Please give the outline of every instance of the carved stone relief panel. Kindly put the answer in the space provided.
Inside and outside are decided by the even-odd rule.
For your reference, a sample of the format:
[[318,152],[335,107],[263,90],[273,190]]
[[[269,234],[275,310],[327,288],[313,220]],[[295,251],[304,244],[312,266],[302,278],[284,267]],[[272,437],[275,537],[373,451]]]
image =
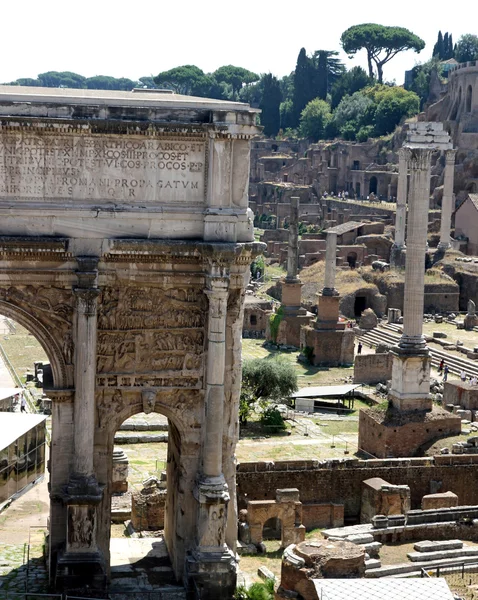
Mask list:
[[203,370],[204,330],[207,302],[201,289],[181,287],[172,289],[127,286],[123,287],[107,287],[102,290],[99,304],[97,359],[98,387],[201,387]]

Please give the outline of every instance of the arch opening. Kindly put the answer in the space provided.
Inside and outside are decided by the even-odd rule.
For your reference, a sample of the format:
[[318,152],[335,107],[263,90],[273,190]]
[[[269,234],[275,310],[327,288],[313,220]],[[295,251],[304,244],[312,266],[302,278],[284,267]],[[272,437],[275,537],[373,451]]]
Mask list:
[[115,578],[124,570],[125,564],[130,565],[131,577],[144,577],[154,586],[179,585],[175,562],[175,536],[177,532],[179,507],[179,487],[182,465],[182,438],[180,430],[166,412],[157,408],[152,412],[144,413],[138,405],[135,410],[129,410],[134,414],[123,415],[114,437],[115,444],[111,456],[111,469],[107,488],[110,511],[110,537],[109,541],[111,576],[110,590],[121,592],[121,588],[115,589]]
[[347,256],[347,261],[351,269],[356,267],[357,257],[357,253],[355,252],[350,252]]
[[372,176],[370,179],[369,186],[369,194],[373,194],[377,195],[378,183],[377,177],[376,176]]
[[472,87],[470,84],[467,89],[466,96],[466,104],[465,111],[469,114],[472,110]]

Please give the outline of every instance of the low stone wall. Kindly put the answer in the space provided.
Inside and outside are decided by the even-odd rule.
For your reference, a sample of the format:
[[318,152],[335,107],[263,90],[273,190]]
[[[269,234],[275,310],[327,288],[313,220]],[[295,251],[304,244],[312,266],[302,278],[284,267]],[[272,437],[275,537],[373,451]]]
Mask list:
[[443,402],[444,406],[448,404],[458,405],[467,410],[478,410],[478,387],[459,380],[444,381]]
[[461,418],[442,409],[434,408],[431,412],[414,414],[402,422],[398,413],[389,417],[388,413],[379,413],[373,410],[361,410],[359,417],[359,448],[379,458],[384,458],[388,456],[405,457],[417,455],[423,445],[440,438],[459,434],[461,430]]
[[354,362],[354,383],[377,384],[375,383],[384,382],[391,379],[392,369],[392,356],[389,352],[382,354],[372,354],[356,355]]
[[309,504],[302,504],[302,524],[305,526],[306,530],[310,530],[318,528],[333,527],[342,527],[344,524],[344,508],[343,504],[333,504],[335,503],[321,504],[311,503]]
[[299,489],[304,511],[307,504],[344,504],[344,518],[359,519],[361,507],[362,481],[378,476],[393,485],[407,484],[410,488],[412,509],[420,509],[423,496],[440,491],[451,491],[458,495],[460,505],[471,505],[478,504],[478,486],[469,484],[478,476],[478,455],[451,455],[417,458],[361,460],[354,458],[341,460],[337,459],[325,461],[293,461],[240,463],[237,468],[237,489],[239,508],[246,508],[246,500],[273,499],[277,488],[294,487]]

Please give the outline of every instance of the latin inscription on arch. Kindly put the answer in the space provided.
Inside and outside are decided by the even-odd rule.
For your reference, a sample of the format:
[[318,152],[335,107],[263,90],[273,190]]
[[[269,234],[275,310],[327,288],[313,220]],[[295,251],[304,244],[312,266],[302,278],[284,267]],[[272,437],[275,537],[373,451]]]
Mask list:
[[54,200],[123,202],[127,204],[142,203],[200,203],[204,201],[205,193],[206,147],[202,137],[172,138],[108,135],[70,135],[39,132],[33,133],[8,131],[0,133],[0,199],[56,201]]

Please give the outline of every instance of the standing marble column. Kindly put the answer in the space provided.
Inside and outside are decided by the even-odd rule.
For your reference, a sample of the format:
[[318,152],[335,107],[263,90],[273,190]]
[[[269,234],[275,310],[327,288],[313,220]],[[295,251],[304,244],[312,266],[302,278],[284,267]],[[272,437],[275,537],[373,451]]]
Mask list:
[[95,416],[95,389],[96,367],[97,319],[97,297],[100,291],[96,288],[76,288],[75,293],[77,300],[77,324],[75,370],[74,434],[74,473],[88,477],[92,476],[94,472],[93,456],[94,448]]
[[336,264],[337,234],[335,231],[329,231],[327,234],[325,269],[324,288],[322,290],[322,295],[327,296],[334,296],[339,294],[335,288]]
[[408,170],[407,151],[405,148],[401,148],[398,153],[399,155],[399,171],[397,189],[396,210],[395,233],[394,246],[402,250],[405,246],[405,240],[407,191]]
[[451,227],[451,218],[453,210],[453,194],[454,170],[456,150],[445,150],[445,164],[444,183],[441,213],[441,220],[440,241],[437,248],[445,250],[451,247],[450,233]]
[[406,348],[409,352],[426,350],[426,344],[423,332],[425,256],[427,241],[430,183],[431,149],[406,149],[409,155],[410,180],[409,210],[407,244],[407,256],[405,276],[404,299],[404,313],[403,334],[399,343],[400,348]]
[[206,398],[206,416],[203,452],[203,473],[206,479],[213,481],[223,481],[222,468],[222,448],[223,426],[224,397],[225,361],[225,349],[227,306],[229,279],[225,277],[209,277],[207,293],[209,304],[207,342]]
[[288,246],[287,274],[286,278],[286,282],[297,282],[298,266],[298,232],[299,210],[299,203],[300,199],[297,197],[292,197],[290,207],[289,235]]
[[236,561],[235,554],[226,544],[227,510],[230,496],[223,472],[222,456],[224,423],[226,334],[226,326],[229,277],[224,275],[219,267],[214,267],[208,278],[208,286],[205,292],[209,300],[207,340],[206,395],[205,420],[202,449],[202,472],[198,480],[195,496],[198,501],[197,545],[189,561],[188,574],[195,580],[197,588],[204,590],[204,600],[211,600],[222,597],[232,597],[236,584]]
[[76,326],[74,363],[75,369],[75,386],[73,416],[74,423],[72,472],[63,494],[63,500],[67,508],[67,535],[65,551],[59,559],[57,567],[57,581],[74,589],[81,585],[100,589],[104,585],[106,569],[103,554],[99,551],[97,540],[98,518],[98,506],[102,499],[104,486],[98,483],[95,475],[94,452],[97,323],[97,299],[99,292],[97,285],[98,273],[97,269],[98,259],[94,257],[78,257],[78,286],[74,288],[76,299]]

